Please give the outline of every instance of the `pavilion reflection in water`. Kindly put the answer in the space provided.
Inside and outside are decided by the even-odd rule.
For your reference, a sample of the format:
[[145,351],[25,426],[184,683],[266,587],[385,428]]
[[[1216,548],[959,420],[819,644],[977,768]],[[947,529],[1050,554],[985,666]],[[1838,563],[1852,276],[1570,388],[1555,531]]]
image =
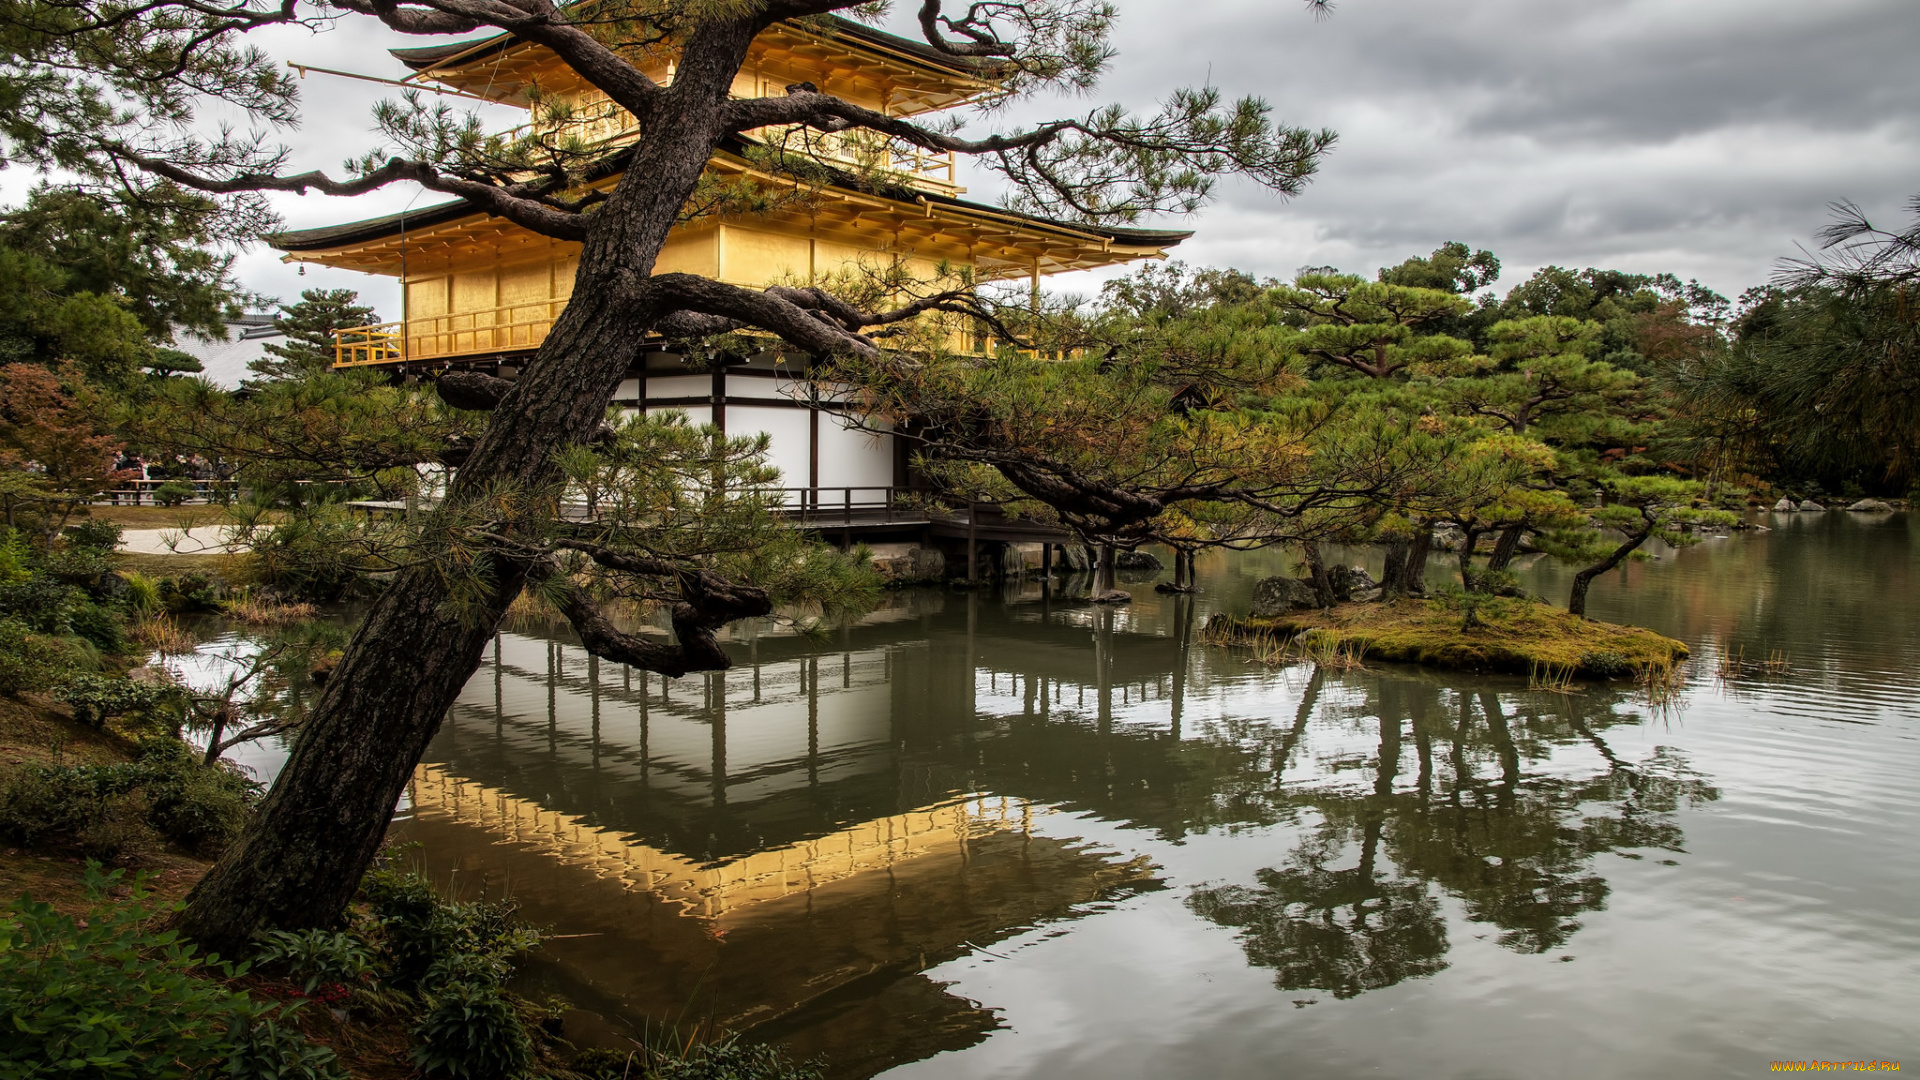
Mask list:
[[528,969],[532,980],[609,1022],[609,1037],[678,1015],[783,1041],[801,1054],[826,1053],[837,1075],[862,1075],[980,1040],[1000,1022],[992,1011],[947,992],[920,972],[1051,920],[1071,918],[1131,893],[1161,886],[1147,860],[1098,850],[1048,828],[1051,805],[1019,796],[969,794],[965,764],[914,751],[926,741],[948,742],[973,730],[981,697],[1021,691],[981,653],[1015,650],[1028,670],[1051,657],[1059,672],[1023,681],[1029,709],[1048,710],[1054,698],[1109,715],[1099,703],[1170,695],[1183,645],[1143,634],[1123,646],[1131,681],[1115,685],[1113,633],[1097,650],[1058,641],[1058,628],[978,639],[937,594],[917,594],[909,605],[845,630],[833,645],[780,636],[744,642],[736,669],[675,682],[599,662],[560,631],[502,634],[415,776],[412,813],[398,830],[461,895],[509,890],[529,921],[583,936],[550,940]]

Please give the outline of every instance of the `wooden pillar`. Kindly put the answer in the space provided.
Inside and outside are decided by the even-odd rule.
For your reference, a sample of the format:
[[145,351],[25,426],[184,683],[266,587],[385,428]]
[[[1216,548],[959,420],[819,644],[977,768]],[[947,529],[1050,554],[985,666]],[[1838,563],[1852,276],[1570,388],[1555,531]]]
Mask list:
[[713,363],[711,383],[711,400],[712,422],[723,435],[726,431],[726,367],[723,361],[716,358]]

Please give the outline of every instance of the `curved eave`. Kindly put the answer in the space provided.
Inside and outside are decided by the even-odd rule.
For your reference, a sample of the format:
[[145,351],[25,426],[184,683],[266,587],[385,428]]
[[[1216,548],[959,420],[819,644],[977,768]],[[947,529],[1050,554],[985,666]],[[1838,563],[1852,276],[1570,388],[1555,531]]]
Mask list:
[[[828,15],[823,19],[834,27],[831,35],[822,35],[788,23],[776,24],[804,36],[847,40],[869,51],[920,67],[932,74],[975,80],[993,80],[1002,74],[1002,64],[991,61],[974,61],[945,54],[922,42],[877,30],[839,16]],[[523,41],[509,32],[486,37],[438,45],[388,50],[390,54],[416,72],[425,72],[453,63],[463,64],[489,59]]]
[[[1193,235],[1192,230],[1156,230],[1076,224],[1020,213],[932,192],[878,193],[833,184],[825,191],[852,199],[876,199],[897,205],[908,213],[934,207],[957,216],[1099,246],[1133,257],[1146,256],[1176,245]],[[271,246],[292,255],[318,256],[400,237],[407,232],[422,231],[471,217],[486,216],[484,211],[464,198],[415,210],[333,226],[271,234],[266,239]],[[746,168],[746,161],[724,154],[718,159],[737,168]]]

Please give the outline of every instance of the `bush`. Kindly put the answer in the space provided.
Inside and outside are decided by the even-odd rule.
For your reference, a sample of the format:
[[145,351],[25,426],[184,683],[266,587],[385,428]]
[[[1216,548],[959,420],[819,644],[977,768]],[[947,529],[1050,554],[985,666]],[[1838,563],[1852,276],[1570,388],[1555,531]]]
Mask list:
[[174,739],[147,739],[140,761],[107,765],[25,765],[0,790],[0,838],[28,846],[58,841],[78,845],[95,857],[112,858],[139,839],[140,825],[185,849],[207,853],[237,836],[258,796],[260,786],[227,764],[199,765],[188,747]]
[[538,932],[512,919],[518,905],[505,901],[453,902],[440,898],[420,875],[382,867],[369,873],[362,883],[362,895],[369,901],[382,958],[388,967],[387,981],[402,992],[430,993],[437,982],[461,980],[501,983],[511,974],[513,956],[538,944]]
[[83,601],[81,591],[46,574],[36,573],[24,580],[0,586],[0,615],[19,621],[36,632],[53,635],[66,635],[72,631],[72,617],[75,607]]
[[227,594],[226,585],[218,579],[202,573],[196,572],[161,580],[158,587],[159,599],[170,612],[217,611]]
[[87,867],[87,890],[93,905],[83,920],[57,913],[50,905],[22,897],[0,915],[0,1013],[9,1019],[7,1037],[0,1040],[0,1077],[16,1080],[62,1077],[177,1078],[221,1074],[240,1080],[345,1080],[330,1051],[310,1044],[283,1020],[296,1006],[257,1002],[217,981],[243,974],[246,967],[201,957],[172,930],[150,931],[144,927],[158,914],[140,877],[125,900],[108,901],[107,892],[122,876]]
[[121,542],[124,530],[122,526],[105,520],[89,519],[66,528],[64,536],[71,547],[107,552],[115,551]]
[[44,690],[68,678],[76,666],[74,651],[57,639],[35,632],[26,624],[11,618],[0,618],[0,692],[9,695]]
[[413,1031],[416,1044],[411,1053],[413,1060],[427,1075],[455,1077],[464,1080],[514,1080],[525,1075],[534,1057],[534,1044],[517,1012],[498,985],[491,982],[451,981],[441,985],[427,997],[427,1011]]
[[179,687],[135,682],[129,679],[87,674],[71,676],[52,696],[72,707],[75,720],[97,729],[104,728],[109,720],[125,717],[133,717],[151,722],[171,732],[184,720],[185,694]]
[[131,644],[127,635],[125,619],[120,613],[102,604],[84,601],[75,605],[69,618],[71,631],[104,653],[124,656],[130,649]]
[[187,500],[198,496],[199,492],[195,485],[176,481],[169,481],[155,487],[151,494],[158,504],[165,507],[177,507],[183,505]]
[[269,931],[261,934],[254,962],[258,968],[278,971],[303,984],[303,992],[310,995],[326,987],[350,988],[362,982],[372,969],[373,955],[367,943],[349,932],[310,929],[302,931]]

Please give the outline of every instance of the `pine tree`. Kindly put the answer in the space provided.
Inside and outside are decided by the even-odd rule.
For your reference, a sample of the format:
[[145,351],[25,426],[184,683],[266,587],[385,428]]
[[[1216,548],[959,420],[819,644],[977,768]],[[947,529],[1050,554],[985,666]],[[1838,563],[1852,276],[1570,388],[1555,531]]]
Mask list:
[[266,379],[286,379],[306,377],[327,371],[335,361],[334,330],[369,325],[379,320],[373,307],[357,304],[358,292],[347,289],[314,289],[302,291],[299,303],[281,306],[273,326],[287,337],[284,342],[265,344],[264,349],[269,356],[252,362],[249,368]]

